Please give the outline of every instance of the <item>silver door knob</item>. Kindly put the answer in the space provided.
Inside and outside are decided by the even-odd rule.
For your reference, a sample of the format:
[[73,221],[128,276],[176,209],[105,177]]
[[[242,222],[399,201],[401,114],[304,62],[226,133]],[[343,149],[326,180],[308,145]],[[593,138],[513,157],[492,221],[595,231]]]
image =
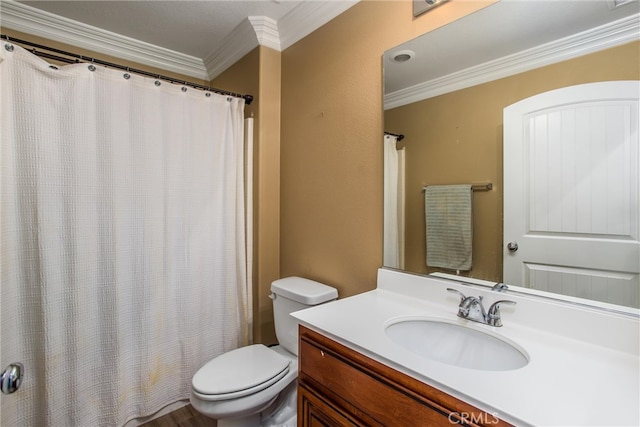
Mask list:
[[518,246],[517,242],[509,242],[507,245],[507,249],[511,252],[515,252],[518,250]]
[[9,365],[3,372],[1,376],[1,389],[2,393],[6,394],[10,394],[15,392],[21,385],[23,376],[24,368],[23,364],[17,362]]

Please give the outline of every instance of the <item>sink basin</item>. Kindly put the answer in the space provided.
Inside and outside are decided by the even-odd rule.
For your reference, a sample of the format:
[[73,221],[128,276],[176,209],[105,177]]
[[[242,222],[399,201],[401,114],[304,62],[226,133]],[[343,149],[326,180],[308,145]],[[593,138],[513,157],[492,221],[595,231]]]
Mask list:
[[470,369],[493,371],[502,371],[518,369],[528,364],[529,359],[525,352],[501,338],[467,327],[445,321],[426,319],[413,319],[393,322],[386,327],[386,334],[395,343],[414,353],[426,358],[447,364]]

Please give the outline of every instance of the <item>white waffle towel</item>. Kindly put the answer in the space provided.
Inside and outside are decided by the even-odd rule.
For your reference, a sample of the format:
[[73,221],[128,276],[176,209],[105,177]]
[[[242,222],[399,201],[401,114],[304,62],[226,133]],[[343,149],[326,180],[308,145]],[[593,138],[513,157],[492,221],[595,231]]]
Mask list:
[[426,265],[432,267],[439,267],[447,269],[469,271],[472,267],[472,190],[471,185],[437,185],[425,187],[426,246]]

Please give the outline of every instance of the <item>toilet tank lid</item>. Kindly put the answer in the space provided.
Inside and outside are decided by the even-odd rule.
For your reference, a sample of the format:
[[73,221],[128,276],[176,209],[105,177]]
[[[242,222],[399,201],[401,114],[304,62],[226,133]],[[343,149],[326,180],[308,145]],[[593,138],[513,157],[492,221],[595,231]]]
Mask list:
[[308,305],[315,305],[337,299],[338,293],[336,289],[327,285],[311,280],[299,277],[293,276],[273,281],[271,286],[271,290],[274,294]]

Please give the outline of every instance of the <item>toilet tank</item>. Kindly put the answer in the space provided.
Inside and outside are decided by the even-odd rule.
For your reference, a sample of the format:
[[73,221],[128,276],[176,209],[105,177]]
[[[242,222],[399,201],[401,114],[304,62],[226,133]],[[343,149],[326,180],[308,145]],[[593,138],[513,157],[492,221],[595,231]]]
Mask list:
[[270,297],[273,301],[274,320],[276,335],[279,344],[291,353],[298,355],[298,321],[290,315],[290,313],[337,299],[338,294],[335,288],[307,279],[299,277],[289,277],[274,281],[271,286],[271,293]]

